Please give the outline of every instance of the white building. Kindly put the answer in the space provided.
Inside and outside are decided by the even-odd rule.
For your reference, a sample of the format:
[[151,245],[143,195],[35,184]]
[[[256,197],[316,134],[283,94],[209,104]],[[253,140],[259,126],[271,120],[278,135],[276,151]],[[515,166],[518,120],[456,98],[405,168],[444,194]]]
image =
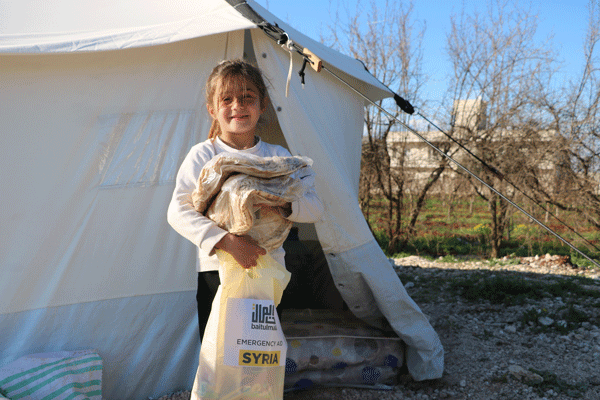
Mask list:
[[[443,157],[440,153],[408,129],[389,133],[387,140],[388,147],[391,151],[392,158],[391,162],[392,166],[398,168],[403,166],[409,185],[404,184],[407,191],[418,190],[440,164]],[[540,142],[550,147],[557,137],[555,132],[543,131],[536,131],[535,134],[530,133],[505,130],[499,136],[496,130],[492,139],[486,138],[488,144],[505,140],[522,154],[531,155],[523,159],[536,162],[535,169],[542,172],[537,176],[550,185],[560,177],[559,170],[561,163],[556,161],[540,156]],[[487,102],[479,99],[459,100],[454,102],[451,122],[453,127],[452,132],[448,132],[455,140],[463,143],[466,148],[477,155],[481,150],[478,142],[483,133],[488,129]],[[437,129],[424,130],[417,133],[438,148],[445,151],[461,164],[475,160],[465,150],[459,149],[457,144]],[[451,193],[464,186],[464,180],[460,179],[457,173],[458,167],[456,163],[450,162],[449,166],[444,172],[432,191]],[[493,160],[489,165],[501,169],[500,165],[494,165]]]

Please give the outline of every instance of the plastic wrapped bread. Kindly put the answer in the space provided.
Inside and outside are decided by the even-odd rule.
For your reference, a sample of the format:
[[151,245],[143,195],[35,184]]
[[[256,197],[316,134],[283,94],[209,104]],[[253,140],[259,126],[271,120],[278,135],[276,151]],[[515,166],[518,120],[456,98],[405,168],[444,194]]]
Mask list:
[[[312,160],[306,157],[258,157],[253,155],[232,153],[221,153],[209,161],[202,170],[198,179],[197,189],[192,193],[193,204],[196,210],[214,221],[217,225],[233,234],[242,235],[247,234],[254,238],[267,251],[275,250],[282,245],[291,227],[292,223],[281,215],[277,208],[302,197],[308,189],[297,176],[299,171],[312,165]],[[259,204],[269,205],[274,208],[258,207]]]

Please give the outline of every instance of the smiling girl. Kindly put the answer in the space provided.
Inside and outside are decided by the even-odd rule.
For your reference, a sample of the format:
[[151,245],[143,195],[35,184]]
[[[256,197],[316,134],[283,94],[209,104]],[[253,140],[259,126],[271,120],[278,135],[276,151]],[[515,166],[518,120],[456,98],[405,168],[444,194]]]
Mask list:
[[[214,250],[221,249],[231,254],[242,267],[249,268],[256,265],[257,258],[267,252],[248,236],[239,236],[232,234],[221,228],[214,222],[195,210],[192,200],[192,193],[196,187],[202,167],[211,159],[222,152],[250,154],[261,157],[291,157],[289,151],[282,147],[264,142],[256,134],[257,124],[268,103],[268,92],[260,70],[247,62],[240,60],[229,60],[222,62],[214,68],[206,83],[206,102],[208,111],[212,121],[208,139],[194,146],[184,160],[177,174],[176,184],[167,214],[169,224],[180,234],[196,245],[198,249],[198,259],[197,263],[198,279],[197,297],[200,338],[202,338],[210,312],[212,302],[220,283],[218,272],[219,262]],[[314,191],[314,173],[310,170],[309,174],[301,177],[313,190],[309,190],[301,199],[285,205],[279,212],[291,221],[302,222],[317,222],[323,211],[323,205]],[[281,247],[269,254],[284,266],[285,250]]]

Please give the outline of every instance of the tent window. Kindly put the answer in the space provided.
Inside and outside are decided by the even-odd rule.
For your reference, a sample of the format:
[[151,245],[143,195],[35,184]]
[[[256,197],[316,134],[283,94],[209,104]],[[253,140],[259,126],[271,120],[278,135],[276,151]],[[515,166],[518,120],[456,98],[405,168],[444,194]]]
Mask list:
[[167,184],[174,182],[178,168],[185,154],[194,143],[194,126],[196,119],[196,111],[163,111],[144,113],[139,113],[108,115],[100,117],[98,121],[100,142],[102,149],[99,168],[101,188],[111,188],[145,186]]

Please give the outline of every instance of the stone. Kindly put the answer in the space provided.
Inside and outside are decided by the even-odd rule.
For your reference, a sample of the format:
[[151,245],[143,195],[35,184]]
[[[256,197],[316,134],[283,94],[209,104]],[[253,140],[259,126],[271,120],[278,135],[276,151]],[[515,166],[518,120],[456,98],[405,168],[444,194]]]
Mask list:
[[538,318],[538,322],[542,325],[547,326],[553,325],[554,321],[553,319],[546,316],[544,316]]
[[508,368],[509,374],[520,381],[522,381],[531,384],[539,384],[543,382],[543,378],[539,375],[531,371],[529,371],[518,365],[510,365]]

